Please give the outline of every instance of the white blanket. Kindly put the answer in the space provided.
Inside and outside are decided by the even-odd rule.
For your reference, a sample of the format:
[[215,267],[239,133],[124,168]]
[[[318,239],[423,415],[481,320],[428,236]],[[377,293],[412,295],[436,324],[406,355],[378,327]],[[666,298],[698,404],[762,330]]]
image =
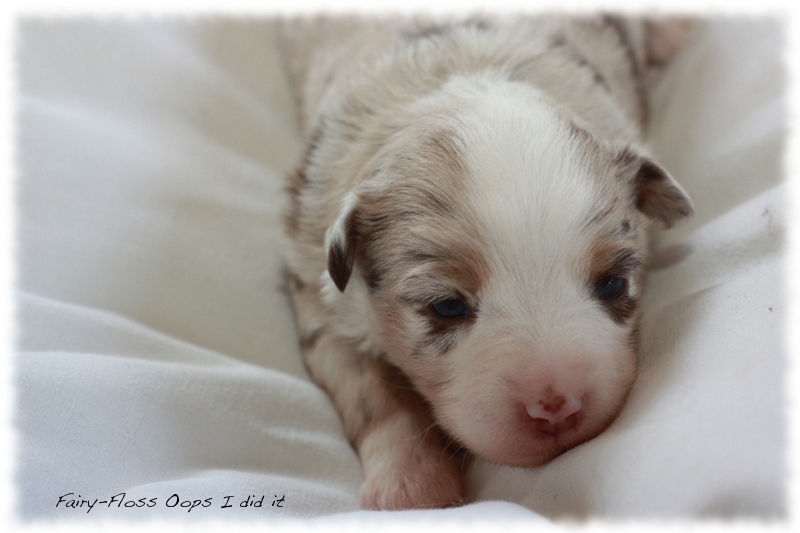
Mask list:
[[653,100],[652,150],[694,198],[696,217],[659,237],[646,287],[643,307],[641,376],[621,417],[605,434],[536,469],[507,468],[476,461],[467,471],[470,498],[480,502],[456,509],[395,514],[359,512],[360,462],[345,438],[335,409],[302,370],[288,298],[281,290],[283,177],[296,165],[301,148],[294,106],[276,47],[274,25],[266,19],[169,20],[25,20],[19,27],[17,47],[18,350],[16,359],[19,515],[24,519],[132,520],[142,517],[270,520],[315,517],[326,523],[362,518],[378,522],[399,516],[433,518],[527,518],[780,517],[786,513],[787,460],[783,376],[787,366],[783,338],[786,195],[781,163],[786,126],[785,75],[781,65],[782,26],[771,20],[714,19],[705,26],[659,81]]

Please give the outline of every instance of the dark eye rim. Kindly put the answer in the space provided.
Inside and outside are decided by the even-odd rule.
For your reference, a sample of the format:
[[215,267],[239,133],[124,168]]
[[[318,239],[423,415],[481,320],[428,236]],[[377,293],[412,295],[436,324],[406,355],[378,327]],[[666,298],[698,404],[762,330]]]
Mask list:
[[[453,319],[466,318],[472,316],[472,312],[467,304],[460,298],[444,298],[432,302],[428,305],[429,311],[439,318],[451,320]],[[456,302],[460,308],[456,307],[457,312],[453,313],[449,312],[452,310],[442,310],[440,304],[444,304],[450,302]],[[440,306],[440,310],[436,308]]]
[[[594,292],[594,296],[601,301],[613,301],[622,297],[627,293],[628,285],[629,285],[628,280],[625,276],[612,274],[601,278],[595,285]],[[613,282],[614,286],[610,286]]]

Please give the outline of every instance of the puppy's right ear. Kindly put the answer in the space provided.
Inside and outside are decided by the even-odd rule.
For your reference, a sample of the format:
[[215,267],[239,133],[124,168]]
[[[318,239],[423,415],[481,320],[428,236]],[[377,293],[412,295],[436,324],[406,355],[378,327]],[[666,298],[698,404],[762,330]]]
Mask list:
[[337,288],[343,292],[350,278],[354,264],[356,248],[353,236],[353,216],[357,201],[357,196],[351,192],[344,197],[339,211],[333,223],[326,232],[325,241],[327,256],[328,271]]

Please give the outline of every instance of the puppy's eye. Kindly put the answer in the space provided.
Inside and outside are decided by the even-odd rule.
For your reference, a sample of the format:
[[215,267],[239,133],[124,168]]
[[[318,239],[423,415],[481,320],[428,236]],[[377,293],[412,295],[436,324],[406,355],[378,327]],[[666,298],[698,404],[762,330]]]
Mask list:
[[595,296],[599,299],[605,301],[613,300],[623,295],[628,283],[624,278],[614,276],[605,278],[599,282],[595,290]]
[[464,303],[457,299],[447,299],[432,303],[431,306],[434,312],[443,317],[448,318],[455,318],[465,316],[468,314],[468,309]]

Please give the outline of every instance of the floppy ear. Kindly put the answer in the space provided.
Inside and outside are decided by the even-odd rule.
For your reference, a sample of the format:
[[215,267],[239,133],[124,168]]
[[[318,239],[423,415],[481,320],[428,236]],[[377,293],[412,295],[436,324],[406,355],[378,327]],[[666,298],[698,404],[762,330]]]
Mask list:
[[651,218],[659,219],[667,229],[677,221],[693,214],[693,209],[691,200],[685,191],[666,170],[647,157],[642,155],[628,147],[620,155],[618,160],[622,161],[627,168],[625,174],[631,180],[636,208]]
[[357,201],[356,195],[351,192],[346,195],[334,221],[326,233],[325,240],[327,255],[328,272],[338,289],[343,293],[351,275],[354,263],[356,250],[353,235],[353,215]]

